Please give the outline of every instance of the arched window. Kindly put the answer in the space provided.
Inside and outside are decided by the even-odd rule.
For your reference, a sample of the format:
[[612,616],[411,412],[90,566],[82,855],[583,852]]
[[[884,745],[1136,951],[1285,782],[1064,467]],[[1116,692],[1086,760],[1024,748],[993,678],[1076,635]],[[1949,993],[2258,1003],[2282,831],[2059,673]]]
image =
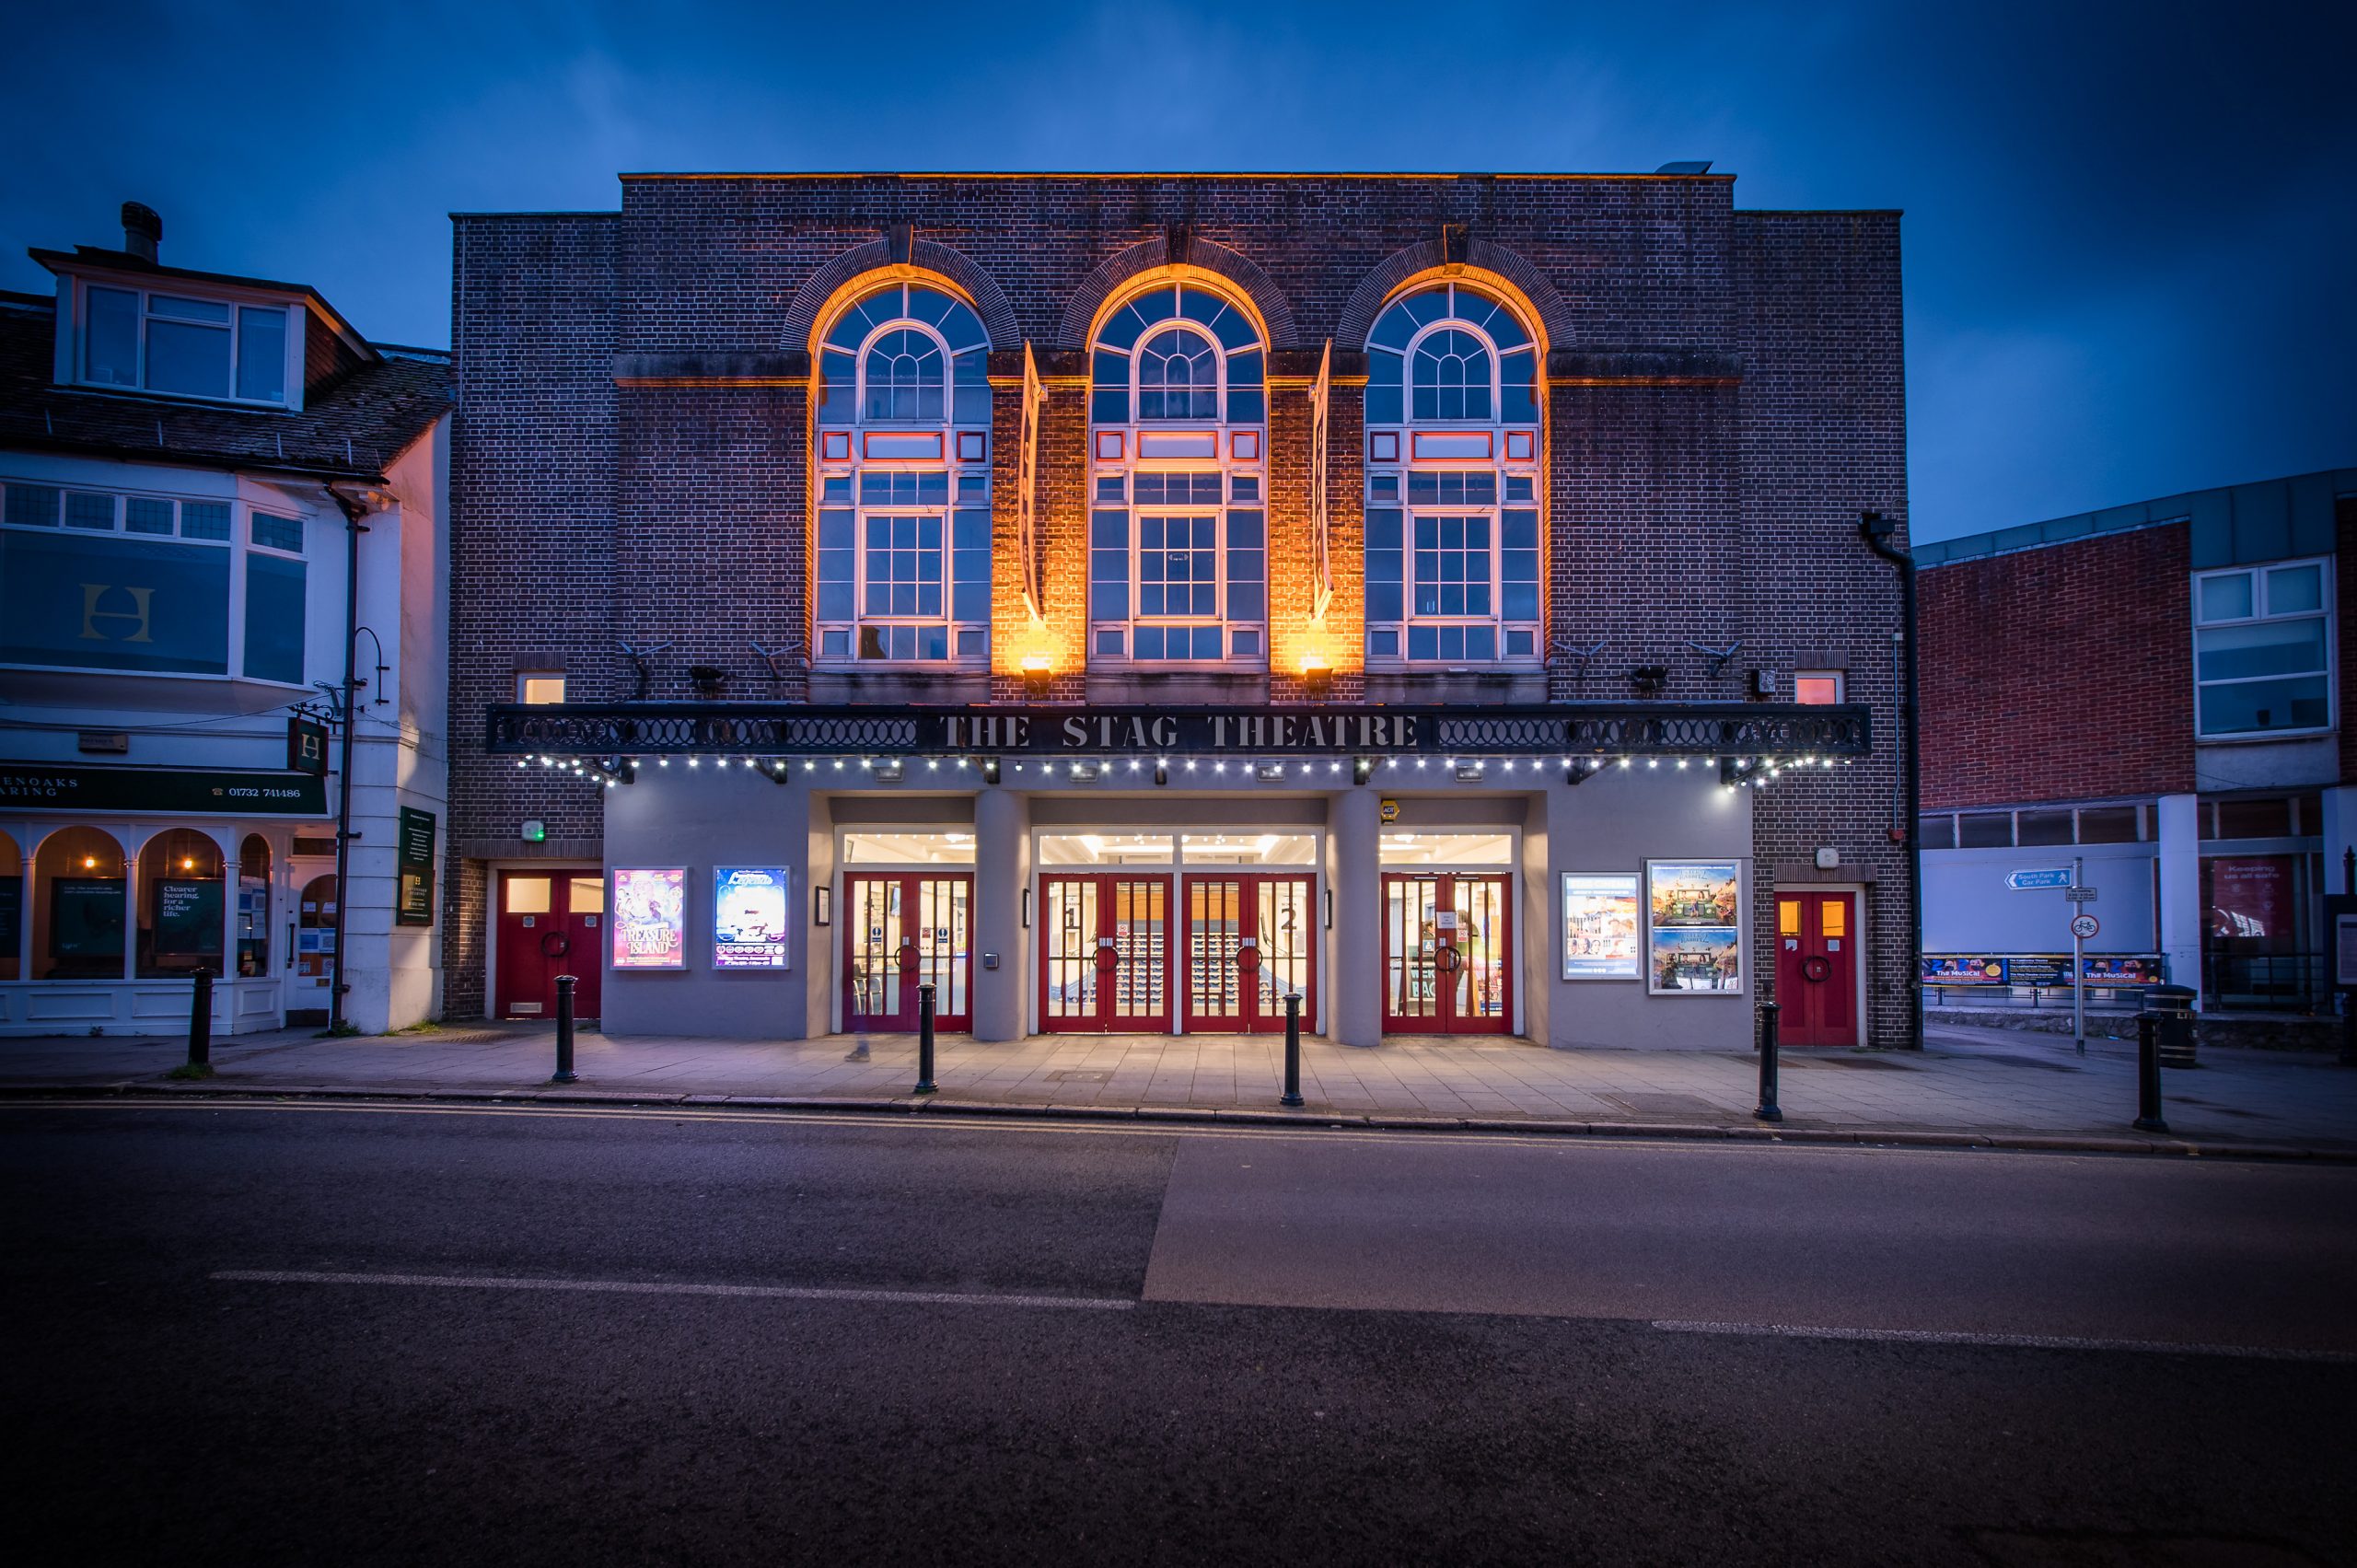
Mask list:
[[1481,289],[1460,283],[1414,287],[1387,307],[1368,337],[1365,637],[1370,668],[1539,663],[1541,547],[1537,342],[1514,308]]
[[271,849],[267,841],[259,834],[247,834],[240,845],[237,911],[237,974],[246,978],[267,978],[270,974]]
[[122,979],[124,974],[127,921],[125,863],[122,846],[110,832],[78,825],[55,831],[41,840],[34,857],[35,885],[32,890],[33,979]]
[[989,643],[991,517],[989,342],[978,316],[966,302],[924,283],[893,283],[859,296],[836,317],[820,340],[816,648],[819,663],[847,667],[874,662],[986,665]]
[[199,830],[170,829],[150,838],[138,855],[139,912],[136,973],[139,978],[164,978],[184,974],[199,967],[222,974],[226,914],[222,852],[211,836]]
[[1199,285],[1163,282],[1134,296],[1107,316],[1092,343],[1090,662],[1106,667],[1266,666],[1265,346],[1259,328],[1241,304]]

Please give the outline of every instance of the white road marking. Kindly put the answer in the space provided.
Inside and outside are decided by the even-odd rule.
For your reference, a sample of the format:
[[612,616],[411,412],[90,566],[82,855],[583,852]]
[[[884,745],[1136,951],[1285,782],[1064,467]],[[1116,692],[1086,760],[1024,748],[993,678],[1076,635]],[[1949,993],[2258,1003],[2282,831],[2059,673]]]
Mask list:
[[1656,1330],[1675,1333],[2001,1348],[2017,1348],[2158,1353],[2357,1365],[2357,1353],[2314,1350],[2043,1335],[1747,1323],[1655,1320],[1649,1325]]
[[293,1271],[222,1270],[209,1276],[216,1282],[270,1283],[412,1287],[704,1296],[888,1304],[1000,1307],[1115,1311],[1133,1309],[1138,1304],[1134,1299],[716,1283]]

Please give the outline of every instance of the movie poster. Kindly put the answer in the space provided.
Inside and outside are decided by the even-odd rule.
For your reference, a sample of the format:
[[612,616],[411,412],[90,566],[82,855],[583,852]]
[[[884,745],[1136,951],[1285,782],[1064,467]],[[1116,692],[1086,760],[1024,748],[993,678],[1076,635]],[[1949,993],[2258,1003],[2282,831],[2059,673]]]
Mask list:
[[1652,994],[1739,993],[1744,990],[1741,948],[1741,876],[1736,862],[1648,862],[1648,986]]
[[684,868],[618,869],[614,874],[614,913],[611,921],[613,970],[676,970],[684,968]]
[[1639,877],[1635,874],[1564,874],[1563,878],[1563,934],[1562,975],[1564,979],[1636,979],[1642,975]]
[[787,870],[775,867],[715,867],[714,875],[713,968],[716,969],[758,969],[779,970],[786,969]]

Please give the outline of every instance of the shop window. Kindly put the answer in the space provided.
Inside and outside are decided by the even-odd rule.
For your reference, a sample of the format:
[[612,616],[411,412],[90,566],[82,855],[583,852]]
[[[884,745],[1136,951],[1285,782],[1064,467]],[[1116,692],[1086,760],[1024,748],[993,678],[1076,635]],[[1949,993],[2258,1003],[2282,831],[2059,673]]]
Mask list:
[[2113,843],[2140,842],[2140,807],[2133,806],[2121,807],[2083,807],[2078,811],[2078,836],[2081,843]]
[[1956,843],[1955,818],[1948,814],[1922,817],[1919,821],[1919,847],[1925,849],[1953,849]]
[[51,834],[41,842],[35,853],[33,900],[33,979],[122,979],[128,929],[126,865],[121,846],[111,834],[93,827],[72,827]]
[[296,971],[305,979],[319,979],[331,974],[335,948],[335,924],[338,913],[339,882],[333,875],[316,877],[306,883],[298,899]]
[[267,841],[258,834],[248,834],[241,843],[237,903],[237,975],[245,978],[261,978],[270,975],[271,890],[271,850]]
[[1807,705],[1835,704],[1843,702],[1844,672],[1805,670],[1795,672],[1794,679],[1794,701]]
[[2293,833],[2292,801],[2286,797],[2223,799],[2215,803],[2217,817],[2216,838],[2229,840],[2290,837]]
[[2014,842],[2012,814],[2008,812],[1992,813],[1964,813],[1958,817],[1957,842],[1960,848],[2011,847]]
[[565,676],[562,673],[527,673],[517,676],[517,700],[519,703],[533,705],[548,705],[562,704],[565,699]]
[[289,307],[282,304],[261,305],[87,283],[80,286],[82,315],[76,379],[87,384],[219,401],[284,406],[288,401]]
[[1115,667],[1264,665],[1267,652],[1267,537],[1260,485],[1265,464],[1265,347],[1259,327],[1242,303],[1201,285],[1163,283],[1147,287],[1108,315],[1092,343],[1089,620],[1091,663]]
[[164,978],[184,975],[200,967],[222,973],[226,917],[222,854],[209,834],[192,829],[173,829],[152,837],[139,853],[138,978]]
[[1386,865],[1496,866],[1512,865],[1515,858],[1513,836],[1505,833],[1398,831],[1382,833],[1379,840],[1379,864]]
[[844,833],[840,859],[846,865],[972,865],[975,861],[975,836],[969,830],[942,831],[873,830]]
[[1414,287],[1393,301],[1378,318],[1368,340],[1365,648],[1371,668],[1536,663],[1538,652],[1540,562],[1536,340],[1513,306],[1478,287],[1454,283]]
[[1040,833],[1038,842],[1038,862],[1044,865],[1171,865],[1176,859],[1173,835],[1110,831]]
[[827,329],[820,343],[821,410],[819,471],[816,565],[818,657],[822,664],[981,665],[987,660],[991,599],[988,337],[970,305],[924,283],[893,283],[850,302]]
[[14,839],[0,832],[0,981],[19,980],[19,935],[23,930],[26,910],[26,882],[21,852]]
[[2198,736],[2212,738],[2328,729],[2332,721],[2332,580],[2324,560],[2195,575],[2193,596]]
[[[47,668],[223,676],[299,686],[303,683],[307,629],[308,575],[298,518],[247,508],[249,525],[242,539],[232,529],[232,502],[8,482],[0,497],[0,664]],[[233,573],[245,589],[244,622],[233,638],[229,614]]]
[[2073,842],[2073,812],[2068,809],[2055,810],[2025,810],[2017,814],[2016,842],[2023,847],[2067,845]]

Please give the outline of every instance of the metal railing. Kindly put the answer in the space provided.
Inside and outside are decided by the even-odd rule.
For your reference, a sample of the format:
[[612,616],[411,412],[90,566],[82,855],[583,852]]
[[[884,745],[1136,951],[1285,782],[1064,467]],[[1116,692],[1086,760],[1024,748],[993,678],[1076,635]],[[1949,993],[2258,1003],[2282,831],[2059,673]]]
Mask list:
[[2200,987],[2204,1007],[2221,1011],[2328,1012],[2332,1010],[2331,981],[2326,954],[2316,952],[2265,954],[2204,952]]

